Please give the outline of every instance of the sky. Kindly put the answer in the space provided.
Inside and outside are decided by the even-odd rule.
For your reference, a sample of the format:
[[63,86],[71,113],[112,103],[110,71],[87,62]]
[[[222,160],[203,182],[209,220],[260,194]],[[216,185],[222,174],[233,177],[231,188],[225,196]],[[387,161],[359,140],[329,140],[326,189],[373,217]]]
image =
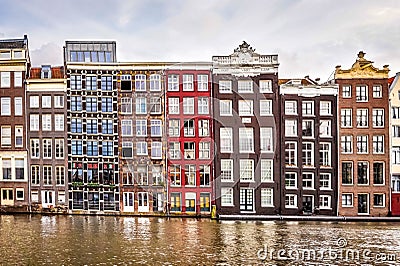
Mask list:
[[28,35],[32,66],[39,66],[43,64],[63,65],[63,46],[66,40],[113,40],[117,42],[117,61],[122,62],[153,61],[210,61],[213,55],[228,55],[244,41],[250,44],[259,54],[279,54],[279,78],[301,78],[307,75],[325,81],[331,78],[336,65],[340,65],[345,69],[350,68],[357,58],[357,53],[362,50],[366,53],[365,58],[374,62],[374,66],[381,68],[387,64],[391,70],[390,76],[394,76],[400,69],[400,0],[247,0],[71,0],[0,0],[0,39],[15,38],[22,38],[24,34]]

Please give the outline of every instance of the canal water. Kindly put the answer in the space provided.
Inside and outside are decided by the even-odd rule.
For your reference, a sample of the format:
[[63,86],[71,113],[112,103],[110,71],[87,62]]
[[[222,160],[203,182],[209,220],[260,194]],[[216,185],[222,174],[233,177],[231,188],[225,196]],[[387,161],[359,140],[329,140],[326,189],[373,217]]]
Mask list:
[[400,265],[400,224],[392,223],[283,222],[238,222],[226,221],[220,222],[207,219],[194,219],[92,216],[0,215],[0,265]]

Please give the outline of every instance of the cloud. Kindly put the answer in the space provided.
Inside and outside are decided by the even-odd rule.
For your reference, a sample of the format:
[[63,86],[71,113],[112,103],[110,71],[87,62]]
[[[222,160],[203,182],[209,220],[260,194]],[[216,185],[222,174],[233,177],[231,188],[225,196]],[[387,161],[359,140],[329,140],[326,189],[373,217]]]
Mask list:
[[36,49],[30,50],[30,54],[32,65],[33,66],[48,65],[63,65],[63,48],[57,44],[53,43],[45,43],[47,44],[43,44],[40,48]]

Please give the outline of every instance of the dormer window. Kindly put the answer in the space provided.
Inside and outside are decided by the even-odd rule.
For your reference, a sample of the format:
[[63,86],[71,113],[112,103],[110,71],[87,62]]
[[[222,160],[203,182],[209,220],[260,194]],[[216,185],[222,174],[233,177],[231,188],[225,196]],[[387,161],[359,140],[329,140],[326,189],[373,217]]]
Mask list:
[[41,71],[41,79],[51,79],[51,66],[49,65],[43,65]]

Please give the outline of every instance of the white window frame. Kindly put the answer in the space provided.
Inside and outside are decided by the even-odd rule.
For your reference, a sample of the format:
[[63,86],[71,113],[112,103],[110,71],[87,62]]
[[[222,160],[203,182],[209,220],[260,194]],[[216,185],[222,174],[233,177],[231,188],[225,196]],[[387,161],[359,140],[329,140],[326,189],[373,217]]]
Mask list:
[[220,116],[232,116],[232,100],[221,100],[219,101],[220,111]]
[[259,101],[260,105],[260,116],[269,116],[273,115],[272,112],[272,100],[261,100]]
[[272,80],[259,80],[259,92],[262,93],[270,93],[274,92],[272,90]]
[[221,94],[228,93],[232,93],[232,81],[230,80],[219,80],[219,93]]

